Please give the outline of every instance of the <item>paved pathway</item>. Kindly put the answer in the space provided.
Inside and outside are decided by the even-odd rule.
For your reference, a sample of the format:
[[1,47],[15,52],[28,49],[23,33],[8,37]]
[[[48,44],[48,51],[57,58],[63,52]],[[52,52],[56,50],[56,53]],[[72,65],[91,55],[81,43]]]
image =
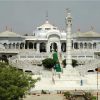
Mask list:
[[[22,99],[25,100],[64,100],[64,96],[60,94],[40,94],[39,96],[37,95],[27,95],[26,98]],[[99,96],[98,100],[100,100],[100,93]],[[94,94],[95,96],[97,95],[95,94]]]
[[41,95],[39,96],[35,95],[31,95],[27,96],[24,100],[63,100],[64,96],[63,98],[63,95],[53,94],[44,94],[46,95]]

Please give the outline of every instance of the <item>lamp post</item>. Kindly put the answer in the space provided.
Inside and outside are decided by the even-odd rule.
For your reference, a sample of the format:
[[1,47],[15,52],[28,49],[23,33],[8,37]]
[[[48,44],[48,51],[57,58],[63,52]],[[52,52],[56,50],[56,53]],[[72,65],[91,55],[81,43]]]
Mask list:
[[98,66],[97,68],[97,100],[98,100]]

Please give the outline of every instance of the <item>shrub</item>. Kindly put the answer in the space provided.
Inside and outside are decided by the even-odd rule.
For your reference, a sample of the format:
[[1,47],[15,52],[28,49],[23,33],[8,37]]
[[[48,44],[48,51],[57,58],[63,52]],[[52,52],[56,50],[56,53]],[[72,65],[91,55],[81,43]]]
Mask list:
[[45,68],[49,69],[53,68],[56,63],[56,61],[51,58],[47,58],[47,59],[42,60],[42,63]]
[[64,92],[64,96],[67,97],[65,98],[69,100],[71,97],[71,96],[70,92],[66,91],[68,92]]
[[[77,60],[73,59],[72,60],[72,66],[74,67],[78,65],[78,64]],[[65,68],[66,64],[66,60],[65,58],[62,62],[62,63],[64,66]]]
[[85,92],[84,97],[86,100],[95,100],[95,99],[91,93],[89,92]]
[[46,91],[42,90],[41,93],[42,94],[47,94]]

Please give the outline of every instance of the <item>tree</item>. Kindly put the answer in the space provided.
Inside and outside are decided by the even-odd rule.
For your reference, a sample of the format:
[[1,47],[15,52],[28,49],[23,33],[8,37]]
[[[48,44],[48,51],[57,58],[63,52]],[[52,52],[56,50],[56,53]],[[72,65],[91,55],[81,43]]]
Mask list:
[[13,67],[4,63],[0,63],[0,100],[19,100],[19,98],[24,96],[26,91],[30,89],[32,87],[34,87],[37,80],[32,79],[30,75],[25,74],[24,72],[20,71]]
[[[78,65],[78,64],[77,60],[73,59],[72,60],[72,66],[74,67]],[[62,63],[64,66],[65,68],[66,64],[66,60],[65,58],[62,62]]]
[[49,69],[53,68],[56,63],[56,61],[51,58],[47,58],[43,60],[42,59],[42,63],[45,68]]

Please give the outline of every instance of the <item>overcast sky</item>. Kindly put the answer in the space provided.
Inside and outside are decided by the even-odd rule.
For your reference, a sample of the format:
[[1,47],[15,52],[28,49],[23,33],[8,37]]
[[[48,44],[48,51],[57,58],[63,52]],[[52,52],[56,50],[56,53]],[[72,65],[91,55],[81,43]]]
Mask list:
[[71,10],[72,15],[73,19],[73,28],[72,26],[73,32],[76,32],[79,28],[82,32],[89,31],[90,31],[90,27],[93,26],[95,31],[100,33],[100,1],[92,0],[56,0],[36,0],[27,1],[29,0],[24,1],[24,0],[19,1],[13,0],[15,1],[6,0],[4,1],[0,1],[0,32],[3,31],[5,31],[5,27],[8,26],[10,29],[11,27],[13,31],[18,33],[23,34],[27,33],[32,34],[33,30],[34,29],[38,26],[44,23],[46,19],[46,13],[48,10],[48,18],[50,22],[50,23],[55,25],[59,28],[61,29],[65,29],[65,15],[66,17],[65,10],[66,8],[70,8]]

